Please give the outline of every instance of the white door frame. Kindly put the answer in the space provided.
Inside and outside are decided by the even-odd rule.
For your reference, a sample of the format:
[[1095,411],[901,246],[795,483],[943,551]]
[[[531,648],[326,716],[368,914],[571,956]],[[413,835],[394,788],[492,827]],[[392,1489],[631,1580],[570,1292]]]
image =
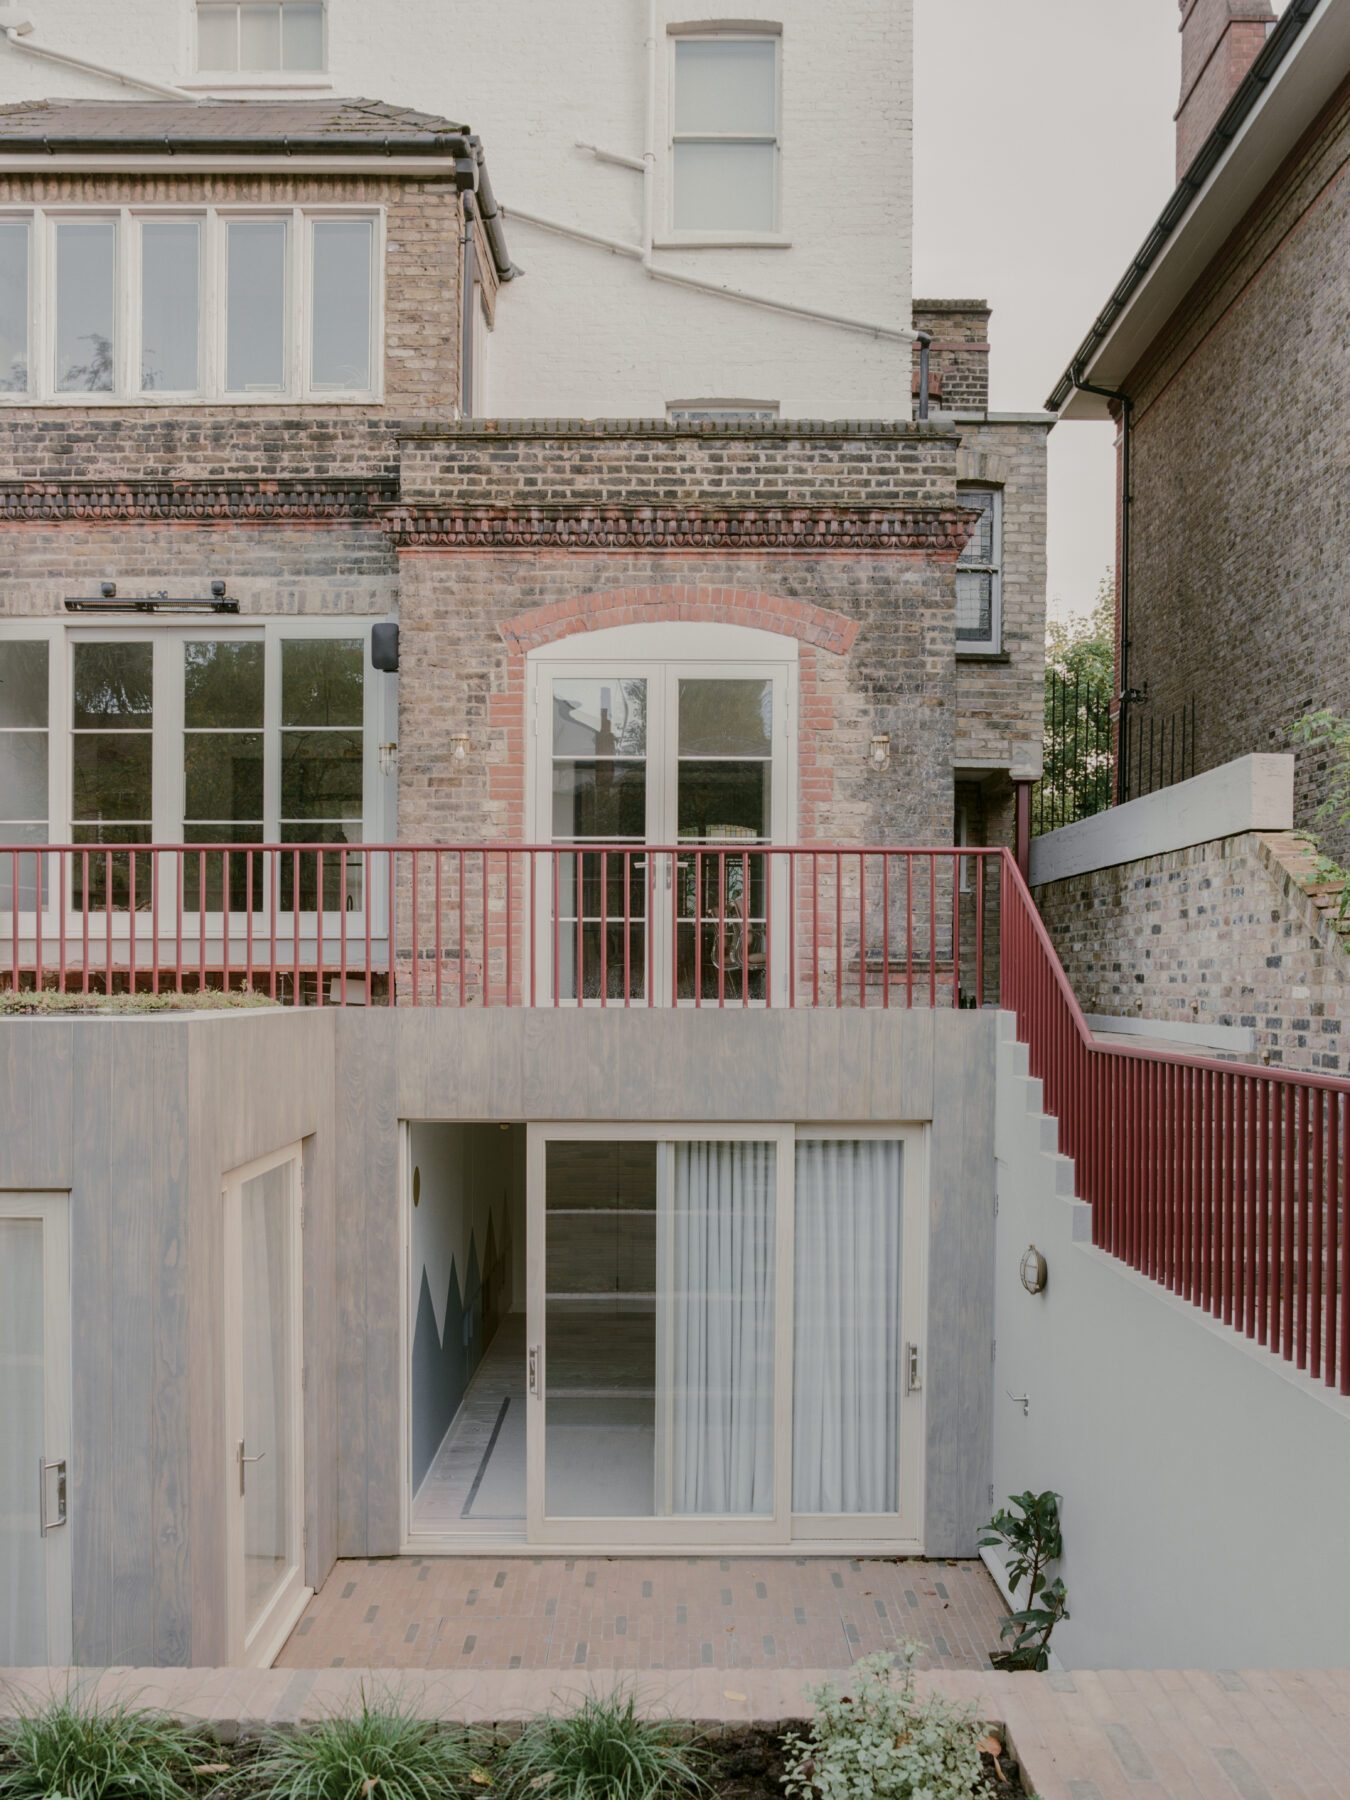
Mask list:
[[38,1516],[41,1524],[32,1544],[33,1554],[45,1557],[47,1663],[56,1668],[73,1663],[73,1606],[71,1533],[69,1519],[72,1398],[71,1389],[71,1319],[68,1192],[0,1194],[0,1218],[38,1221],[42,1227],[43,1277],[44,1442],[41,1469],[31,1470],[32,1492],[40,1497]]
[[[226,1513],[225,1556],[228,1655],[231,1665],[269,1667],[314,1592],[304,1582],[305,1540],[302,1211],[303,1191],[303,1145],[297,1142],[229,1172],[223,1182],[225,1370],[225,1436],[221,1464]],[[242,1188],[247,1181],[288,1164],[294,1169],[289,1203],[291,1411],[291,1477],[287,1499],[293,1532],[294,1561],[261,1616],[250,1629],[246,1625],[244,1520],[241,1454],[244,1436]]]

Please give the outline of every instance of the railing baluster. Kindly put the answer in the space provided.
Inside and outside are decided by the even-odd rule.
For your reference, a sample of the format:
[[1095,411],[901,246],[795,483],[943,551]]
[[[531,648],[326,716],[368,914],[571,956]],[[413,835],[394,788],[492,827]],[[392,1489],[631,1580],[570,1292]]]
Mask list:
[[[324,852],[320,848],[316,854],[316,897],[315,918],[316,922],[315,965],[316,1003],[321,1008],[323,1004],[324,947],[325,890],[324,885]],[[414,984],[416,981],[416,939],[414,926]],[[414,853],[414,874],[415,878],[416,857]]]
[[1339,1187],[1340,1170],[1339,1140],[1341,1096],[1333,1091],[1327,1097],[1326,1206],[1326,1292],[1325,1381],[1328,1386],[1335,1386],[1337,1378],[1337,1330]]
[[1296,1166],[1298,1131],[1298,1090],[1286,1087],[1283,1091],[1285,1099],[1285,1115],[1284,1212],[1281,1249],[1280,1290],[1282,1305],[1281,1346],[1282,1354],[1286,1360],[1292,1360],[1295,1307],[1294,1277],[1296,1268],[1296,1213],[1297,1209]]
[[1309,1096],[1312,1112],[1311,1150],[1312,1164],[1310,1177],[1312,1239],[1311,1243],[1310,1288],[1306,1303],[1309,1311],[1311,1343],[1308,1347],[1308,1369],[1313,1380],[1320,1378],[1322,1353],[1323,1253],[1323,1222],[1324,1206],[1323,1183],[1323,1137],[1324,1131],[1322,1090],[1314,1089]]

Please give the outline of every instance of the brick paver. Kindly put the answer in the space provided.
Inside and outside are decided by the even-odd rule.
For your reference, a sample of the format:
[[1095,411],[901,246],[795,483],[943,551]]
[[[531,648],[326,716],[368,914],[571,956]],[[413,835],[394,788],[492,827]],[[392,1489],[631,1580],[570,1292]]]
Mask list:
[[408,1558],[338,1562],[278,1658],[278,1666],[559,1670],[622,1670],[719,1668],[844,1669],[859,1657],[910,1640],[923,1644],[922,1667],[988,1669],[1005,1609],[981,1563],[813,1558]]

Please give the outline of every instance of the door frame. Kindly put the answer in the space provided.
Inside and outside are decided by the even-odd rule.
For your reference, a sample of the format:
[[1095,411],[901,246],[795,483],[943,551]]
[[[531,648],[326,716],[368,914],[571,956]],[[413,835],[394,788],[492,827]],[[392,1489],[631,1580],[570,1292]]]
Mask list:
[[[40,1544],[45,1558],[47,1659],[49,1666],[64,1667],[73,1664],[73,1601],[70,1505],[72,1494],[72,1311],[70,1285],[70,1197],[67,1191],[0,1193],[0,1219],[37,1221],[42,1226],[43,1284],[44,1470],[32,1474],[43,1483],[43,1509],[51,1520]],[[58,1485],[62,1478],[56,1464],[64,1471],[65,1505],[59,1517]]]
[[[223,1179],[224,1414],[225,1434],[221,1466],[225,1500],[225,1572],[228,1661],[232,1666],[270,1667],[314,1591],[305,1584],[306,1530],[305,1509],[303,1315],[303,1143],[297,1141],[228,1172]],[[294,1530],[295,1560],[259,1619],[250,1630],[245,1621],[244,1513],[239,1486],[238,1444],[243,1434],[243,1289],[242,1188],[247,1181],[289,1164],[294,1170],[289,1201],[291,1406],[291,1477],[288,1498]]]

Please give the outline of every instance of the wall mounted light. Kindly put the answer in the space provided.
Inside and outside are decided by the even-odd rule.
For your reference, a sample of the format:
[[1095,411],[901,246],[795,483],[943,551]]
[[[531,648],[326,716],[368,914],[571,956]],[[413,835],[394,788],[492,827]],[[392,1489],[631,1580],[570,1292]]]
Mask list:
[[890,733],[874,733],[870,739],[869,762],[874,769],[883,770],[888,767],[890,760]]
[[451,734],[450,740],[454,760],[462,762],[467,759],[469,743],[469,735],[465,733]]
[[378,745],[379,771],[381,776],[386,777],[396,774],[398,747],[396,742],[383,742]]
[[1034,1295],[1042,1293],[1046,1287],[1048,1272],[1046,1260],[1033,1243],[1028,1248],[1020,1261],[1019,1272],[1022,1284],[1029,1293]]

